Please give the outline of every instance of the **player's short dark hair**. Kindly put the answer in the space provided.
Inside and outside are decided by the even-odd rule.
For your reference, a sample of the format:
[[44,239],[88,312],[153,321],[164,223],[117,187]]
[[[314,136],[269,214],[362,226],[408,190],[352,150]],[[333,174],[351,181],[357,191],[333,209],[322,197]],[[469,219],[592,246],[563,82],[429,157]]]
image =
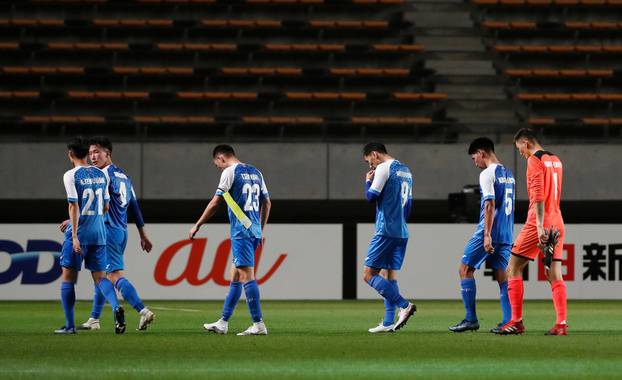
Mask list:
[[538,143],[538,138],[536,133],[533,129],[527,128],[522,128],[515,134],[514,138],[514,142],[516,142],[521,139],[526,139],[531,142],[534,143]]
[[472,141],[469,147],[468,152],[469,155],[475,154],[478,150],[482,150],[488,153],[494,153],[494,144],[492,140],[486,137],[479,137]]
[[98,136],[91,138],[89,142],[90,145],[97,145],[107,150],[111,153],[113,149],[112,143],[111,142],[109,138],[102,136]]
[[68,150],[71,151],[76,158],[81,159],[85,158],[88,154],[89,149],[89,145],[87,140],[79,136],[72,139],[67,145]]
[[215,147],[213,151],[213,158],[215,158],[220,154],[222,154],[226,156],[235,156],[235,152],[233,148],[229,145],[223,144]]
[[363,155],[366,156],[370,155],[373,151],[380,153],[386,154],[387,150],[384,144],[376,142],[370,142],[363,147]]

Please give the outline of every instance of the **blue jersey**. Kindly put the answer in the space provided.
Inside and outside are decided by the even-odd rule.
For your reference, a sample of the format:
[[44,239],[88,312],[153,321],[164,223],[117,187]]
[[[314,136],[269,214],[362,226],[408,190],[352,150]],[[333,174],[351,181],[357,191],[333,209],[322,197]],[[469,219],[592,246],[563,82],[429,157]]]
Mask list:
[[228,211],[231,227],[231,239],[254,238],[261,238],[260,208],[264,199],[269,197],[268,191],[261,172],[253,166],[242,163],[237,163],[225,169],[222,174],[216,195],[221,196],[227,191],[252,223],[248,230],[237,217],[229,207]]
[[493,243],[504,244],[512,244],[513,240],[514,213],[515,193],[515,180],[511,172],[501,164],[492,164],[480,173],[481,202],[480,221],[473,236],[483,239],[484,235],[484,218],[485,202],[489,200],[495,200],[495,206],[494,217],[491,234]]
[[108,184],[109,180],[104,172],[97,168],[92,166],[85,167],[78,166],[65,173],[63,179],[67,195],[67,201],[72,203],[77,202],[79,209],[79,216],[77,234],[81,245],[106,245],[106,233],[104,209],[105,204],[109,202]]
[[376,212],[376,235],[397,238],[408,238],[407,218],[409,213],[412,200],[412,195],[413,181],[411,172],[409,168],[397,160],[388,160],[376,166],[373,182],[368,184],[368,199],[370,199],[370,195],[375,198],[377,203]]
[[110,207],[107,216],[107,222],[110,227],[120,229],[127,229],[127,210],[132,201],[136,199],[131,180],[121,169],[112,164],[103,169],[106,173],[110,180],[109,188],[110,198]]

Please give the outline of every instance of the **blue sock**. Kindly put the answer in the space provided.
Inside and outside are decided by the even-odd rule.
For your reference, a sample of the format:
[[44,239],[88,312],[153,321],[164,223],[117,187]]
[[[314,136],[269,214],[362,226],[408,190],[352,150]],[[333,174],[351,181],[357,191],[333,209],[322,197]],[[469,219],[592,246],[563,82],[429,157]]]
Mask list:
[[74,315],[74,307],[76,298],[75,293],[75,288],[74,283],[70,282],[62,282],[61,287],[61,300],[65,316],[65,328],[75,328]]
[[398,306],[401,308],[405,308],[408,306],[409,302],[402,297],[396,287],[393,286],[389,281],[378,275],[374,275],[368,284],[373,288],[384,298],[393,304]]
[[224,321],[228,321],[232,315],[236,307],[242,292],[242,284],[239,282],[233,282],[233,280],[230,284],[230,288],[228,293],[224,301],[222,313],[222,318]]
[[120,277],[117,281],[115,285],[122,295],[125,300],[138,312],[139,312],[145,307],[138,295],[136,290],[129,280],[124,277]]
[[94,285],[94,290],[93,305],[91,314],[91,318],[98,319],[100,318],[106,300],[104,296],[97,286],[98,285]]
[[244,283],[244,288],[246,299],[253,322],[259,322],[262,320],[262,316],[260,302],[260,298],[259,289],[257,284],[255,280]]
[[118,308],[118,302],[114,286],[107,278],[103,278],[97,285],[97,286],[108,302],[111,306],[114,311]]
[[473,322],[477,321],[476,309],[475,305],[476,295],[476,284],[474,278],[466,278],[461,281],[461,293],[466,313],[465,319],[468,321]]
[[512,312],[508,294],[508,282],[507,281],[499,283],[500,291],[500,301],[502,310],[503,318],[502,323],[506,323],[510,321]]
[[[386,299],[384,299],[385,310],[385,314],[383,322],[383,326],[388,326],[394,323],[395,321],[396,307],[397,306]],[[397,284],[397,280],[389,280],[390,284],[394,287],[395,291],[399,293],[399,289]]]

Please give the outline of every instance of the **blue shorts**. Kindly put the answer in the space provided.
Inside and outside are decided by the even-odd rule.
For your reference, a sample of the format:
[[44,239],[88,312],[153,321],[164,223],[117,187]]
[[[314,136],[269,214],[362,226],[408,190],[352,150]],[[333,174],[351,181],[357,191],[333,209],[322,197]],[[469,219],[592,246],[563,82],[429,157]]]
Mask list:
[[408,238],[392,238],[379,235],[375,235],[371,240],[365,262],[365,266],[372,268],[397,270],[401,269],[405,255]]
[[254,259],[255,251],[260,244],[262,239],[254,238],[243,238],[241,239],[231,239],[233,256],[233,263],[235,267],[245,267],[247,266],[254,267]]
[[483,262],[488,262],[493,269],[500,269],[504,270],[507,267],[511,251],[511,244],[503,244],[493,243],[494,250],[494,254],[490,254],[485,251],[482,238],[474,236],[467,242],[461,262],[468,266],[479,270]]
[[81,270],[83,259],[85,263],[85,268],[93,272],[101,272],[105,270],[106,266],[106,245],[81,245],[82,254],[75,253],[73,250],[72,239],[65,239],[62,248],[60,259],[60,265],[65,268],[72,269],[78,272]]
[[126,229],[110,228],[110,226],[107,230],[106,259],[107,263],[105,272],[110,273],[115,271],[124,269],[124,253],[127,243],[128,235]]

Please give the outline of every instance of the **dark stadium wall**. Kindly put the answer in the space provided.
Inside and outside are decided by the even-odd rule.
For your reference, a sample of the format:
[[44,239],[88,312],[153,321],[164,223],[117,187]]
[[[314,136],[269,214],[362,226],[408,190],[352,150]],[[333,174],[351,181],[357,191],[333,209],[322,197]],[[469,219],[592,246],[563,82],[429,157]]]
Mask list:
[[[264,173],[272,199],[279,201],[360,201],[363,197],[363,178],[367,168],[362,159],[361,144],[319,143],[234,143],[241,160],[254,164]],[[210,156],[214,143],[119,143],[114,146],[113,160],[131,176],[138,196],[142,201],[206,200],[212,196],[217,185],[220,173],[212,164]],[[3,180],[0,189],[0,199],[43,200],[64,198],[61,176],[69,167],[63,143],[0,143],[0,176]],[[418,201],[445,201],[449,193],[460,192],[464,185],[478,183],[479,169],[475,168],[466,152],[467,144],[388,144],[389,152],[412,168],[414,176],[414,198]],[[622,150],[616,145],[562,145],[544,147],[560,156],[564,163],[564,188],[563,199],[569,201],[611,201],[622,200],[622,188],[616,175],[619,171],[618,163],[622,160]],[[517,200],[525,200],[525,159],[517,156],[512,144],[499,144],[496,149],[501,161],[514,171],[517,182]]]

